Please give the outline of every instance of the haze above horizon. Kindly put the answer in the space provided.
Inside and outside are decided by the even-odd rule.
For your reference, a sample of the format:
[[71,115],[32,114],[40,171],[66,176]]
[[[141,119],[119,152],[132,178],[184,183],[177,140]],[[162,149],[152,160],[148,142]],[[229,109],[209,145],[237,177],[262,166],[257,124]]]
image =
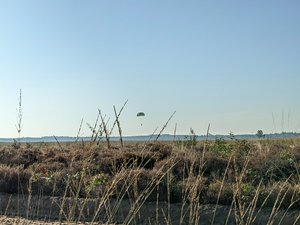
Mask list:
[[[300,94],[300,2],[295,0],[289,1],[168,1],[89,1],[64,0],[40,1],[36,0],[20,1],[0,1],[0,71],[1,77],[0,100],[1,104],[0,117],[0,137],[16,137],[17,114],[19,89],[22,88],[22,102],[23,116],[21,136],[29,137],[46,136],[76,136],[82,118],[84,118],[81,135],[86,136],[91,134],[86,123],[94,124],[99,108],[109,121],[110,127],[114,119],[113,104],[119,110],[128,98],[128,102],[119,118],[124,136],[152,134],[158,126],[158,132],[172,113],[177,111],[164,132],[172,134],[177,123],[176,134],[188,134],[191,127],[199,135],[205,134],[209,123],[213,134],[254,134],[259,128],[266,133],[300,131],[300,106],[297,101]],[[137,112],[145,112],[145,117],[137,117]]]

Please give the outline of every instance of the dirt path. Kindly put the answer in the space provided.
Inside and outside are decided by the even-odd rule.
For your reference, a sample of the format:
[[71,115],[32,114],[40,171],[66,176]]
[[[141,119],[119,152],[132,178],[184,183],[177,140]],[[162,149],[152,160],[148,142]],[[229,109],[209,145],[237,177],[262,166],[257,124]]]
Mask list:
[[[16,195],[0,194],[0,214],[5,215],[0,217],[0,224],[21,224],[27,225],[36,224],[48,225],[52,224],[56,225],[61,224],[75,224],[75,223],[62,223],[58,222],[60,218],[66,221],[69,218],[74,218],[77,220],[87,222],[76,223],[77,224],[92,224],[88,221],[99,221],[93,225],[105,223],[107,225],[106,221],[117,224],[121,224],[130,218],[131,213],[132,203],[127,200],[118,202],[113,198],[105,204],[102,210],[97,210],[99,205],[99,200],[93,199],[89,199],[83,204],[80,199],[75,202],[71,199],[65,199],[64,208],[60,207],[62,198],[48,197],[37,198],[33,195],[30,199],[26,196],[18,199]],[[169,224],[165,222],[168,216],[173,225],[181,224],[186,225],[191,223],[195,225],[195,220],[191,221],[190,210],[194,207],[188,204],[183,205],[179,203],[169,205],[165,202],[159,202],[158,206],[155,202],[146,202],[135,215],[131,224],[145,225],[158,223],[162,225]],[[261,225],[270,224],[270,220],[275,225],[300,225],[300,209],[287,211],[283,210],[279,210],[274,216],[271,208],[265,208],[261,210],[254,210],[251,225]],[[235,216],[230,206],[225,206],[205,205],[199,205],[195,212],[199,216],[199,220],[196,224],[201,225],[211,224],[213,219],[213,225],[223,225],[228,218],[228,225],[236,225],[236,220]],[[69,213],[72,206],[76,206],[71,217]],[[117,211],[113,211],[113,207],[118,205]],[[17,210],[18,201],[21,207]],[[59,214],[63,209],[63,214]],[[15,217],[19,215],[22,217]],[[30,220],[23,219],[30,218]]]

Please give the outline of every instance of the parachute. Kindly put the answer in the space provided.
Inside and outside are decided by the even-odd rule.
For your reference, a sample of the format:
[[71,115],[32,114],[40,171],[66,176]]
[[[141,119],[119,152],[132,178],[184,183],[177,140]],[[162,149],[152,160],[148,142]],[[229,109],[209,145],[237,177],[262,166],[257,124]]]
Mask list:
[[[137,115],[137,117],[144,117],[145,115],[145,113],[143,112],[138,112]],[[142,119],[140,119],[141,126],[143,126]]]
[[137,115],[137,117],[141,116],[145,116],[145,113],[141,112],[138,112]]

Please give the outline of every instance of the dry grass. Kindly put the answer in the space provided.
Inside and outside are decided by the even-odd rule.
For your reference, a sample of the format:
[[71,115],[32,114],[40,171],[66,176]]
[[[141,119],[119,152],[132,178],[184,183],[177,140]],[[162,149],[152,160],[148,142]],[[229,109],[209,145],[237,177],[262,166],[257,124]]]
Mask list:
[[[70,221],[97,221],[113,223],[136,224],[201,224],[200,210],[203,205],[210,204],[215,205],[211,213],[211,223],[216,223],[221,205],[227,208],[225,220],[229,224],[256,224],[262,211],[271,209],[264,224],[271,224],[275,221],[285,221],[284,217],[300,209],[300,140],[231,141],[217,140],[218,141],[201,142],[191,145],[182,142],[176,143],[125,143],[122,148],[116,143],[111,142],[109,146],[101,142],[84,143],[80,142],[73,143],[49,144],[42,143],[15,145],[0,145],[0,193],[24,195],[23,214],[30,218],[34,204],[35,215],[39,214],[36,205],[36,199],[43,199],[48,196],[59,199],[51,203],[52,207],[49,213],[48,218],[56,211],[58,219]],[[153,203],[155,207],[153,218],[144,218],[143,207]],[[172,223],[175,211],[171,209],[173,204],[180,204],[178,214],[180,218]],[[125,200],[128,205],[128,210],[121,211]],[[299,221],[299,217],[293,216],[296,225]],[[160,205],[167,204],[166,208],[161,209]],[[279,220],[277,215],[283,215]]]

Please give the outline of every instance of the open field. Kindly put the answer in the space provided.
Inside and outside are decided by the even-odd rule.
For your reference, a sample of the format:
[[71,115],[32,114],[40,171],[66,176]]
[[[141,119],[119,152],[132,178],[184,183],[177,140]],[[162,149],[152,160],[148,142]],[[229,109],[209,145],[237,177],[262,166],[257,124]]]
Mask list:
[[[51,223],[61,221],[68,223],[74,222],[125,224],[259,224],[300,224],[300,139],[278,140],[264,140],[250,141],[234,140],[226,141],[222,139],[198,142],[192,139],[178,142],[161,142],[127,143],[122,148],[117,141],[108,146],[106,142],[42,143],[28,144],[22,143],[4,144],[0,146],[0,211],[2,215],[15,216]],[[3,216],[0,221],[17,221]]]

